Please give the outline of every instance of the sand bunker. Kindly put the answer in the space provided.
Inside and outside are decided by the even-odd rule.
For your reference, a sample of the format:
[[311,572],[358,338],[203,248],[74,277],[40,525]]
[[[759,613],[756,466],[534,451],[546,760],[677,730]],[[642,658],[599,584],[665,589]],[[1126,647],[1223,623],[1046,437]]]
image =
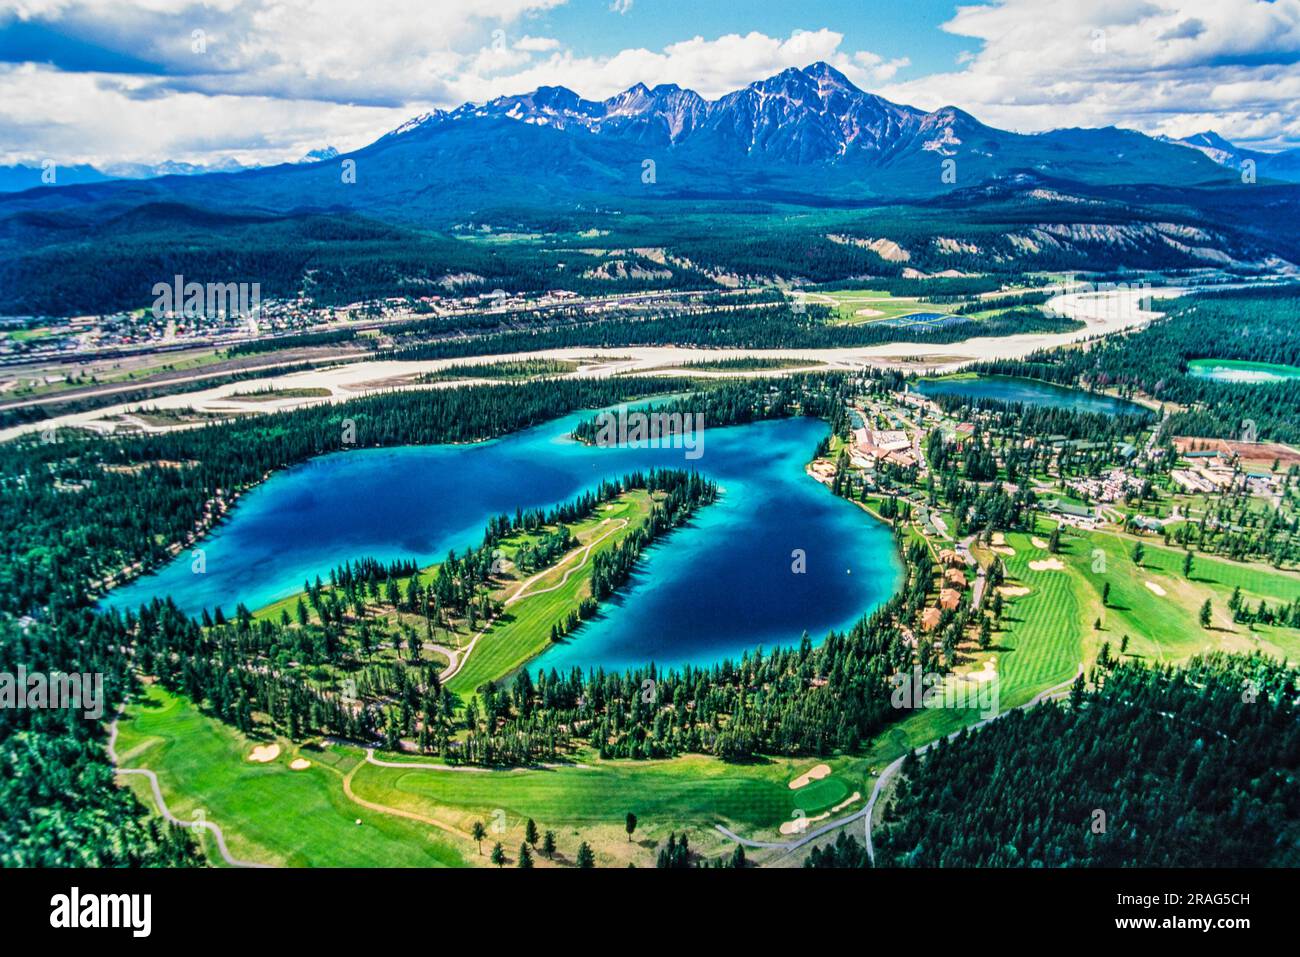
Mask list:
[[1149,580],[1145,582],[1145,586],[1156,595],[1160,597],[1166,597],[1166,591],[1159,585]]
[[247,760],[260,763],[266,763],[272,761],[280,755],[280,747],[277,743],[268,745],[256,745]]
[[289,764],[290,769],[297,771],[304,770],[310,767],[311,762],[302,758],[297,758]]
[[1031,540],[1032,545],[1036,548],[1045,550],[1049,548],[1049,542],[1038,537],[1032,537]]
[[789,787],[792,789],[798,789],[805,786],[814,780],[819,780],[828,776],[831,774],[831,768],[825,763],[817,765],[808,771],[802,774],[790,782]]
[[997,591],[1005,597],[1018,597],[1030,594],[1031,590],[1023,586],[999,586]]
[[996,546],[1003,546],[1006,545],[1005,534],[1001,532],[995,532],[992,536],[992,544]]
[[808,825],[827,819],[830,815],[829,811],[820,814],[814,817],[796,818],[782,823],[779,829],[781,834],[788,835],[802,833],[807,830]]
[[854,793],[843,801],[836,805],[831,809],[832,813],[838,812],[861,799],[861,792],[855,791]]
[[994,545],[991,550],[996,553],[1007,556],[1013,556],[1016,554],[1015,549],[1009,546],[998,546]]
[[1063,570],[1065,566],[1059,558],[1052,558],[1043,560],[1033,561],[1029,562],[1029,568],[1035,571]]

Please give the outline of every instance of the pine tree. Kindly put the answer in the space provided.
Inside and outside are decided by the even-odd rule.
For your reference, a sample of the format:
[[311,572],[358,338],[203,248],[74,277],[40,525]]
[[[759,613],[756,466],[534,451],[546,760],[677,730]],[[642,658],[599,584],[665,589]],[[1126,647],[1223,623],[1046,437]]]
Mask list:
[[478,845],[478,852],[481,856],[481,844],[486,836],[486,829],[483,821],[475,821],[472,826],[471,835]]

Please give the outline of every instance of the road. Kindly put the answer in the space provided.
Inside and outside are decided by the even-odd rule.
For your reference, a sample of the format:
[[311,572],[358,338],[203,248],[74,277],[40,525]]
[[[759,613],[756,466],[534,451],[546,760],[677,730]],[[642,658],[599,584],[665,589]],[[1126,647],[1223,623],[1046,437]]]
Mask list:
[[[877,780],[864,813],[866,817],[865,832],[865,844],[869,860],[875,865],[875,853],[872,836],[872,818],[874,807],[888,779],[896,773],[909,755],[905,754],[889,765]],[[947,740],[952,740],[966,731],[975,730],[1001,718],[1013,711],[1030,708],[1040,703],[1048,697],[1072,685],[1084,671],[1084,664],[1080,663],[1078,671],[1075,676],[1059,684],[1043,690],[1026,703],[970,725],[947,736]],[[912,753],[920,754],[932,747],[940,738],[917,749]]]
[[[863,808],[844,817],[828,822],[793,840],[787,841],[761,841],[743,837],[721,824],[715,825],[715,829],[729,839],[746,847],[792,851],[822,836],[861,818],[866,818],[865,833],[866,847],[869,859],[874,863],[871,820],[874,809],[886,783],[902,765],[908,755],[904,754],[888,765],[877,779],[867,803]],[[1070,679],[1040,692],[1027,703],[966,727],[948,736],[950,740],[956,737],[964,731],[977,729],[1014,711],[1035,706],[1049,696],[1069,687],[1084,671],[1084,665],[1080,664],[1078,674]],[[931,742],[909,753],[922,753],[937,742]]]
[[984,568],[978,564],[970,549],[976,538],[977,534],[972,534],[955,544],[955,550],[968,567],[974,567],[976,571],[976,578],[973,584],[971,607],[977,609],[981,607],[981,603],[987,584],[987,576]]

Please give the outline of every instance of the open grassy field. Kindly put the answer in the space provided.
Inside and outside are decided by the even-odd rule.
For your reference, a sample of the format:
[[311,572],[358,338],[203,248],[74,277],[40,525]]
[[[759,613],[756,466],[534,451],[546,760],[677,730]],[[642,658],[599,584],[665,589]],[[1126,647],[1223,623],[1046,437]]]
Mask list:
[[[237,859],[281,866],[459,866],[468,852],[463,843],[428,825],[362,808],[349,800],[342,789],[343,776],[363,757],[356,749],[299,748],[280,740],[281,754],[271,763],[254,763],[247,759],[255,745],[266,744],[201,713],[187,700],[152,686],[143,701],[130,706],[119,724],[117,749],[122,767],[148,767],[158,775],[163,795],[173,815],[191,821],[197,813],[222,827],[230,851]],[[147,807],[156,805],[144,776],[119,778],[133,788]],[[203,832],[210,862],[222,864],[213,837]],[[307,770],[291,771],[288,763],[300,755],[312,763]]]
[[[1068,677],[1068,660],[1092,662],[1104,641],[1117,654],[1123,636],[1129,636],[1128,655],[1171,663],[1210,650],[1244,651],[1261,650],[1278,657],[1295,658],[1300,651],[1300,633],[1293,629],[1260,626],[1253,629],[1234,623],[1226,605],[1235,586],[1251,601],[1288,602],[1300,596],[1300,574],[1196,554],[1191,579],[1182,576],[1183,550],[1144,541],[1145,554],[1140,567],[1132,561],[1133,537],[1066,529],[1060,554],[1053,556],[1031,541],[1035,536],[1043,543],[1050,533],[1051,523],[1040,519],[1039,536],[1008,534],[1005,546],[1015,550],[1015,555],[1002,555],[1012,588],[1030,588],[1030,594],[1006,597],[1005,631],[998,635],[995,644],[1015,649],[1001,658],[1004,703],[1015,705],[1037,685],[1045,686]],[[1200,627],[1199,608],[1208,598],[1214,611],[1211,629]],[[1055,558],[1065,567],[1058,570],[1035,565]],[[1108,603],[1103,607],[1102,594],[1108,583],[1110,588]],[[1033,655],[1015,654],[1032,647]]]
[[[1300,596],[1300,572],[1277,570],[1261,563],[1242,563],[1196,553],[1190,578],[1182,576],[1183,549],[1165,546],[1151,540],[1098,532],[1085,536],[1087,560],[1072,551],[1070,564],[1093,590],[1099,610],[1101,589],[1108,580],[1111,587],[1109,607],[1102,612],[1102,634],[1115,649],[1122,634],[1130,634],[1129,652],[1163,661],[1178,660],[1206,650],[1248,651],[1257,650],[1294,660],[1300,653],[1300,632],[1294,629],[1236,624],[1227,606],[1234,587],[1239,587],[1249,604],[1291,602]],[[1210,629],[1200,627],[1198,610],[1207,598],[1212,602],[1213,616]],[[1140,567],[1131,558],[1133,544],[1141,539],[1145,553]],[[1092,572],[1094,566],[1106,571]]]
[[[801,815],[812,821],[859,793],[837,816],[861,807],[871,788],[873,767],[859,757],[826,758],[832,774],[794,790],[788,784],[819,762],[811,759],[774,759],[735,765],[700,756],[650,762],[604,761],[586,756],[580,764],[546,769],[449,771],[418,766],[434,762],[417,756],[379,755],[378,759],[404,765],[393,768],[366,763],[360,748],[335,744],[297,747],[281,739],[278,758],[265,764],[247,760],[254,746],[269,742],[248,737],[199,711],[186,699],[153,686],[121,719],[117,749],[124,767],[147,767],[156,772],[171,811],[184,820],[198,812],[222,827],[232,854],[242,860],[285,866],[427,866],[488,865],[486,851],[499,840],[513,863],[528,818],[534,819],[540,831],[555,830],[559,851],[556,863],[571,864],[580,841],[591,843],[600,866],[652,866],[657,845],[671,833],[689,832],[693,846],[713,857],[729,853],[732,845],[713,828],[719,822],[741,833],[777,840],[780,824]],[[472,840],[401,814],[430,819],[467,835],[478,820],[489,829],[482,858]],[[123,778],[150,808],[154,802],[144,777]],[[638,829],[629,843],[623,824],[628,811],[638,815]],[[305,771],[291,771],[288,763],[301,756],[312,763]],[[220,863],[213,838],[205,841],[211,861]]]
[[[1261,651],[1280,658],[1300,658],[1300,630],[1268,626],[1251,627],[1234,623],[1226,605],[1234,587],[1240,587],[1249,604],[1289,602],[1300,596],[1300,574],[1196,554],[1191,579],[1182,576],[1183,551],[1144,540],[1145,555],[1140,568],[1131,559],[1133,536],[1066,529],[1061,552],[1054,556],[1033,541],[1047,542],[1053,523],[1040,518],[1037,534],[1010,533],[997,551],[1007,569],[1005,612],[988,654],[976,654],[971,669],[979,669],[989,655],[996,659],[1002,711],[1025,703],[1041,691],[1072,678],[1081,663],[1090,668],[1105,641],[1116,656],[1124,635],[1129,637],[1127,656],[1170,664],[1209,650]],[[886,762],[910,749],[981,719],[976,709],[932,709],[913,714],[882,734],[869,753],[876,763]],[[1215,612],[1210,630],[1199,624],[1199,608],[1208,597]],[[1109,603],[1103,607],[1102,591],[1110,583]],[[1041,565],[1058,558],[1061,569]]]
[[846,325],[892,319],[916,313],[942,312],[942,309],[921,302],[915,297],[895,297],[884,291],[864,289],[828,291],[809,291],[803,294],[805,301],[811,304],[831,306],[835,316],[834,323]]

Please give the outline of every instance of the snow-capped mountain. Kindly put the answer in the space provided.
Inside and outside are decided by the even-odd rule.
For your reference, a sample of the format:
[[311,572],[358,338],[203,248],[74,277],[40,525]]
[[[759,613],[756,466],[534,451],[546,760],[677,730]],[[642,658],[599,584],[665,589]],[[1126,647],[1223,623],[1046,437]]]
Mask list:
[[1253,162],[1256,176],[1260,178],[1266,177],[1300,182],[1300,148],[1277,152],[1265,152],[1237,146],[1214,131],[1205,131],[1178,139],[1159,137],[1163,141],[1195,149],[1222,166],[1242,170],[1248,161]]
[[315,149],[309,151],[296,161],[300,164],[320,162],[330,160],[339,156],[339,150],[332,146],[328,145],[324,147]]
[[943,154],[962,144],[962,137],[995,133],[953,106],[929,113],[861,91],[839,71],[824,62],[800,70],[793,68],[712,101],[671,83],[650,88],[640,83],[603,101],[585,100],[567,88],[547,86],[526,94],[500,97],[481,105],[467,104],[454,110],[423,114],[393,131],[390,137],[484,119],[508,119],[564,131],[579,130],[594,134],[630,138],[644,145],[680,146],[707,139],[715,148],[768,156],[792,163],[815,163],[856,155],[883,155],[908,146]]
[[[792,68],[711,101],[677,85],[636,85],[603,101],[586,100],[567,88],[553,86],[415,117],[358,154],[377,156],[417,148],[436,151],[442,163],[470,161],[460,150],[473,150],[476,165],[527,162],[546,170],[548,191],[574,167],[581,182],[596,189],[626,176],[608,166],[645,158],[670,167],[668,182],[679,190],[714,193],[722,189],[753,196],[755,189],[864,195],[937,193],[991,179],[1004,181],[1025,175],[1100,183],[1198,184],[1225,181],[1223,168],[1208,158],[1131,130],[1062,130],[1030,136],[994,129],[952,105],[928,112],[863,91],[832,66],[821,61],[802,69]],[[822,167],[814,181],[807,179],[809,166]]]
[[183,203],[209,208],[266,211],[351,209],[402,222],[456,222],[465,214],[505,207],[571,208],[579,204],[682,198],[757,199],[825,205],[903,200],[1000,187],[1024,192],[1040,186],[1067,192],[1070,184],[1138,189],[1230,185],[1240,178],[1198,150],[1123,129],[1065,129],[1029,135],[995,129],[953,106],[926,112],[864,91],[827,63],[815,63],[801,70],[793,68],[712,100],[676,85],[636,85],[605,100],[589,100],[556,85],[417,116],[360,150],[339,156],[355,160],[355,176],[344,182],[333,162],[290,163],[222,176],[189,176],[123,183],[88,184],[44,202],[79,204],[118,201]]

